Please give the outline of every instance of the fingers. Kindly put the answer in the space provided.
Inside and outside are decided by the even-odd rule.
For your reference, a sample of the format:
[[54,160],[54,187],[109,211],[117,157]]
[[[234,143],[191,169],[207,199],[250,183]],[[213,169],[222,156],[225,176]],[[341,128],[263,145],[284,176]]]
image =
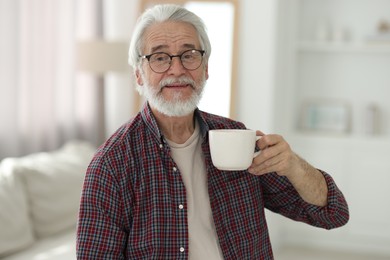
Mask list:
[[253,163],[251,166],[248,170],[251,173],[257,175],[266,174],[264,173],[274,172],[281,167],[282,161],[280,158],[281,157],[274,157],[270,159],[269,159],[262,163],[258,164]]
[[267,148],[274,148],[269,151],[266,153],[270,153],[269,156],[270,157],[276,155],[272,153],[275,153],[279,152],[282,150],[286,150],[290,148],[285,146],[288,145],[284,140],[282,136],[278,135],[264,135],[257,141],[257,145],[260,150],[267,150]]
[[259,136],[264,136],[265,135],[262,131],[258,130],[256,130],[256,135]]
[[289,168],[292,160],[292,156],[293,152],[291,151],[290,147],[286,141],[282,137],[278,135],[264,135],[257,143],[257,144],[261,151],[259,155],[255,157],[251,166],[248,170],[251,174],[259,175],[271,172],[276,172],[281,175],[286,172]]
[[270,153],[270,150],[276,150],[271,148],[267,148],[266,150],[261,151],[260,155],[255,158],[250,168],[248,169],[250,173],[257,175],[263,174],[271,172],[277,172],[283,170],[284,164],[286,160],[286,155],[282,152],[280,153],[272,151]]

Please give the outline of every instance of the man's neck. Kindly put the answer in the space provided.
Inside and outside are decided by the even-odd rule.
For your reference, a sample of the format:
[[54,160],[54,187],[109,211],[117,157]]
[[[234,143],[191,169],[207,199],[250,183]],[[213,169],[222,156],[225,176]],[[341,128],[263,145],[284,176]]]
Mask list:
[[152,111],[161,130],[165,137],[171,141],[180,144],[184,143],[190,138],[193,133],[195,128],[194,119],[194,113],[190,113],[189,115],[178,117],[171,117],[161,113],[152,107]]

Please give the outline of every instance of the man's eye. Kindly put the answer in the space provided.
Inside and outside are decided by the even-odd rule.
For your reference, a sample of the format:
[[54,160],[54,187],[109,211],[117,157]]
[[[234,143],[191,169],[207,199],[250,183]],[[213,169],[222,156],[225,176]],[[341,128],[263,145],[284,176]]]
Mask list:
[[159,55],[153,55],[152,57],[152,61],[160,62],[164,62],[169,60],[169,56],[161,54],[157,54]]
[[187,55],[183,55],[183,59],[188,60],[190,60],[194,58],[195,57],[191,54],[185,54]]

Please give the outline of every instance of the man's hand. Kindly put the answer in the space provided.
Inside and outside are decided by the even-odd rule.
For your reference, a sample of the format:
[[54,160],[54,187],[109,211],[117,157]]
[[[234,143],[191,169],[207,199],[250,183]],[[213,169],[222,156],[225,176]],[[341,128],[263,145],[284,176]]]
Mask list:
[[293,175],[297,171],[300,166],[300,159],[291,149],[289,145],[282,136],[274,134],[266,135],[259,131],[257,131],[257,136],[262,136],[257,142],[257,146],[261,151],[259,155],[255,157],[252,164],[249,168],[249,172],[255,175],[262,175],[271,172],[276,172],[278,175],[285,176]]
[[248,170],[251,174],[258,175],[263,175],[267,173],[274,172],[281,176],[286,176],[300,195],[306,202],[320,206],[325,206],[327,203],[327,187],[324,176],[316,169],[292,151],[289,144],[284,139],[282,136],[274,134],[266,135],[260,131],[257,131],[257,135],[262,137],[257,141],[257,145],[261,152],[253,160],[252,164]]

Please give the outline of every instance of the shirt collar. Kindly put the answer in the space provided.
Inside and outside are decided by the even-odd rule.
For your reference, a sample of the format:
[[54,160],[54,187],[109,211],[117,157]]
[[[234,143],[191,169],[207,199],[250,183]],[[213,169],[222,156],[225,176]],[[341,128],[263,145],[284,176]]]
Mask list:
[[163,136],[159,128],[156,120],[152,112],[148,102],[145,102],[145,103],[140,113],[141,113],[142,118],[147,127],[147,128],[159,144],[163,139]]
[[203,112],[197,108],[195,111],[194,115],[195,117],[195,121],[196,119],[198,123],[200,128],[200,135],[204,140],[209,130],[209,127],[204,117],[204,112]]

